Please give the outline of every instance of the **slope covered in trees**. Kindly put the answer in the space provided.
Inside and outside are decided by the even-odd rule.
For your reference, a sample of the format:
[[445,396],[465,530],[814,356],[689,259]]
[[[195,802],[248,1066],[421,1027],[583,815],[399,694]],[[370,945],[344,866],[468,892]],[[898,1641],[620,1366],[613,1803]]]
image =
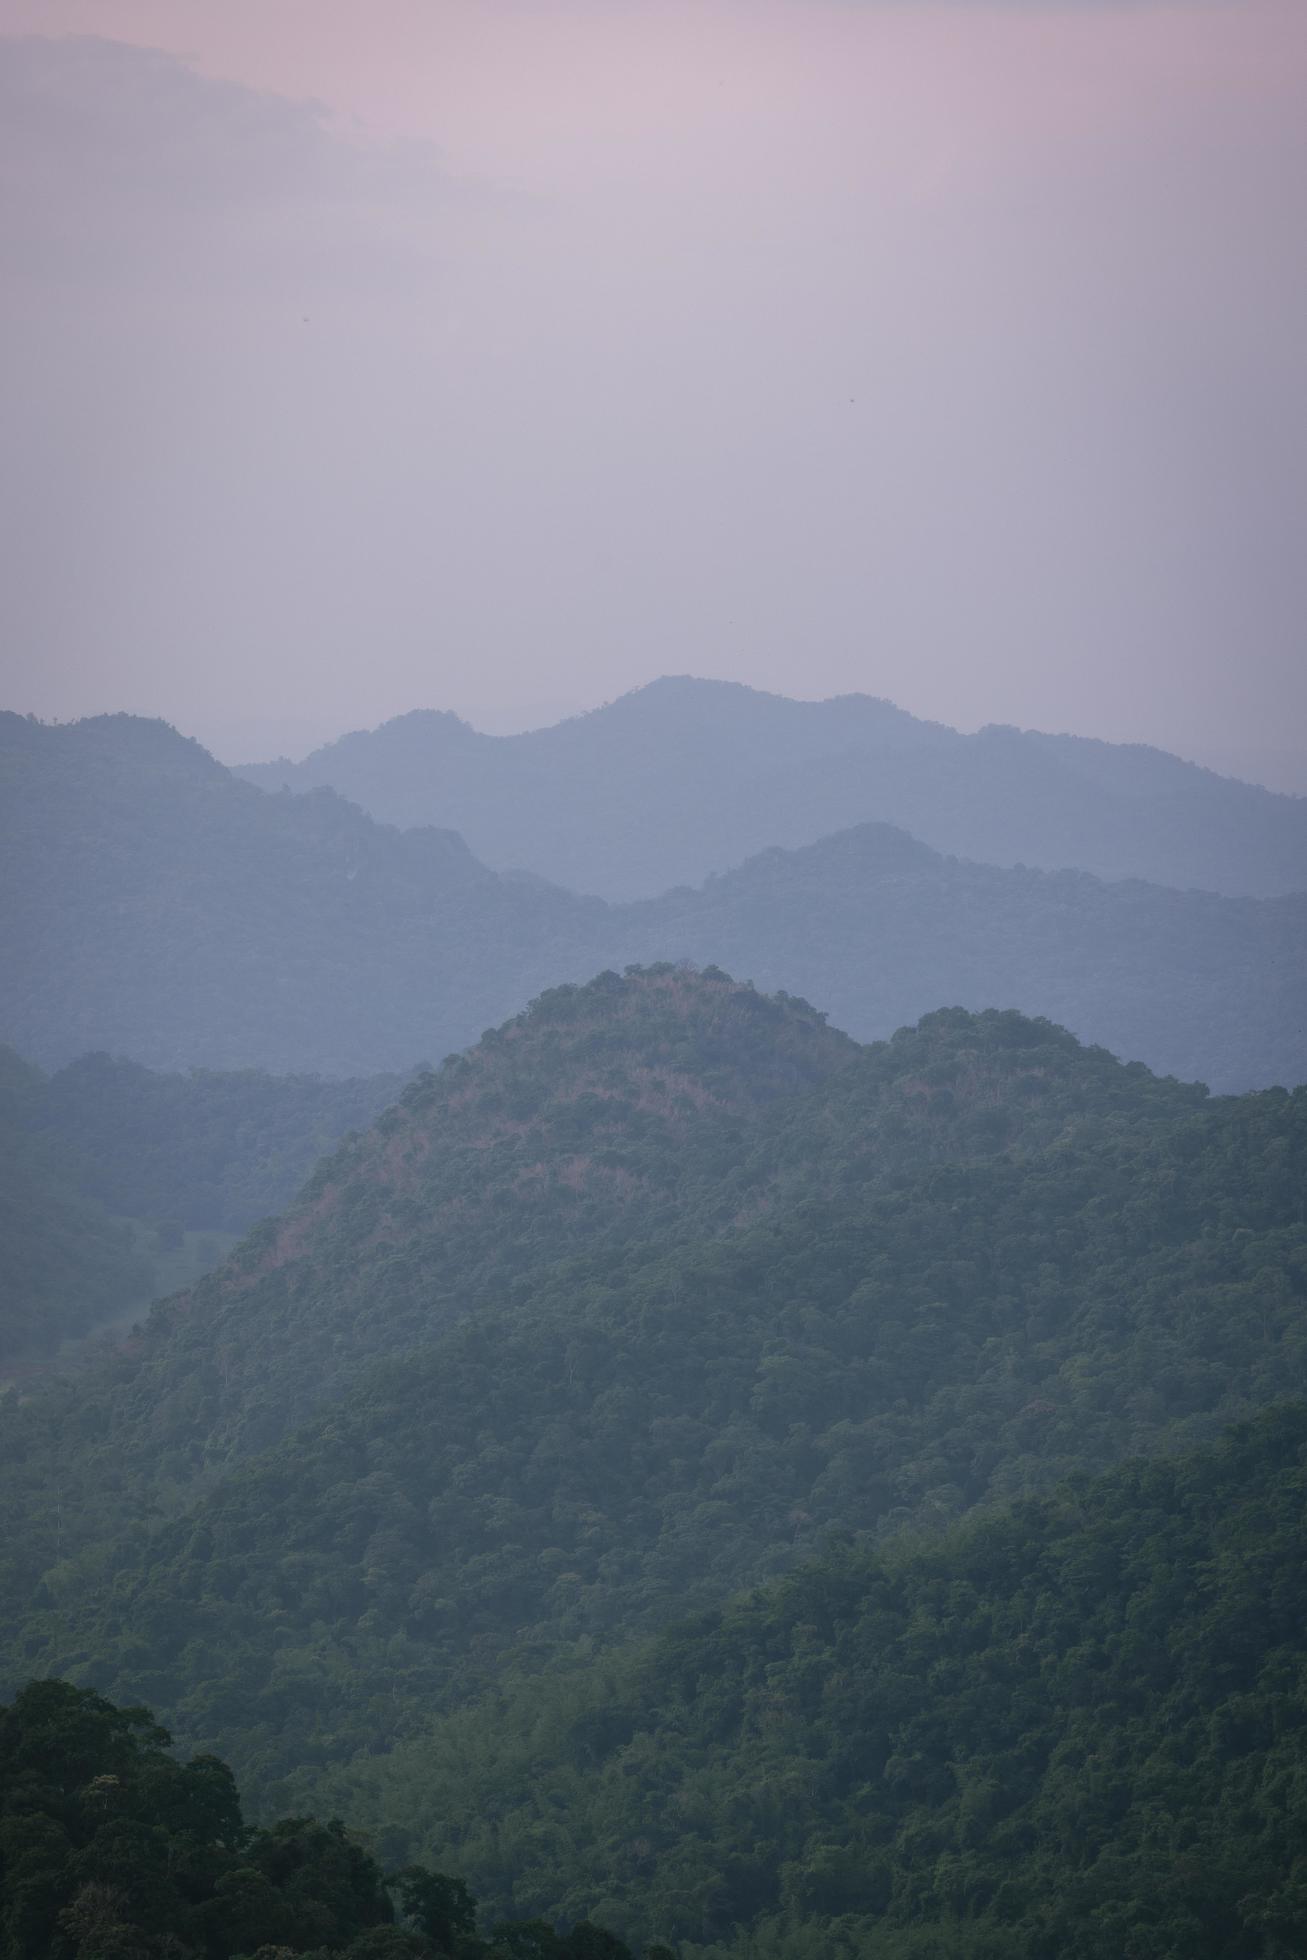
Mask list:
[[1208,1448],[1071,1481],[1049,1496],[993,1509],[951,1532],[862,1544],[845,1535],[783,1579],[599,1660],[578,1657],[546,1678],[518,1676],[329,1785],[373,1825],[365,1834],[303,1816],[247,1825],[230,1770],[210,1754],[180,1763],[148,1713],[52,1678],[31,1683],[0,1714],[0,1937],[7,1955],[227,1960],[259,1953],[386,1960],[625,1960],[633,1947],[655,1960],[1086,1960],[1293,1960],[1307,1935],[1301,1852],[1307,1808],[1301,1771],[1307,1724],[1307,1404],[1284,1404]]
[[[881,1038],[944,1002],[1052,1013],[1083,1038],[1225,1091],[1296,1082],[1307,1072],[1307,898],[1240,899],[944,859],[898,831],[871,824],[795,852],[771,851],[697,891],[675,890],[647,903],[611,907],[529,879],[496,876],[447,832],[387,830],[328,791],[264,797],[163,726],[120,717],[49,729],[0,717],[7,849],[0,871],[10,955],[0,976],[0,1034],[48,1067],[100,1048],[158,1067],[261,1068],[346,1074],[405,1068],[463,1047],[547,985],[642,960],[711,962],[815,1000],[860,1039]],[[675,816],[671,803],[642,805],[641,825],[655,835]]]
[[699,1960],[774,1955],[796,1960],[1110,1960],[1291,1960],[1307,1940],[1302,1854],[1307,1804],[1302,1771],[1307,1719],[1307,1406],[1276,1409],[1213,1448],[1165,1461],[1134,1461],[1092,1483],[1079,1478],[1049,1497],[990,1512],[948,1535],[901,1538],[878,1550],[845,1541],[782,1581],[628,1652],[544,1683],[521,1679],[357,1772],[349,1792],[382,1817],[382,1841],[419,1844],[483,1889],[499,1911],[597,1912],[630,1938],[652,1927]]
[[304,1960],[632,1960],[627,1948],[597,1926],[582,1924],[561,1935],[545,1924],[500,1927],[487,1940],[477,1936],[475,1904],[459,1881],[414,1865],[389,1874],[345,1826],[297,1816],[258,1829],[245,1824],[234,1779],[224,1763],[208,1755],[180,1763],[169,1749],[170,1738],[143,1707],[119,1707],[60,1680],[31,1682],[0,1714],[0,1950],[8,1960],[236,1960],[304,1955]]
[[230,1753],[263,1801],[313,1807],[322,1776],[368,1779],[367,1762],[514,1669],[538,1674],[790,1570],[834,1527],[869,1536],[942,1524],[1142,1450],[1175,1449],[1286,1393],[1307,1393],[1307,1093],[1211,1099],[1014,1014],[943,1012],[881,1047],[860,1050],[796,1001],[768,1001],[718,975],[662,970],[557,991],[473,1054],[414,1084],[373,1133],[329,1160],[296,1206],[187,1297],[158,1311],[136,1350],[5,1415],[0,1464],[13,1501],[3,1527],[6,1673],[50,1669],[159,1707],[188,1741]]
[[[61,1486],[78,1473],[79,1451],[57,1444],[64,1408],[75,1425],[102,1393],[101,1414],[86,1419],[114,1430],[117,1468],[164,1485],[199,1483],[269,1445],[323,1401],[335,1401],[368,1363],[419,1344],[510,1289],[532,1287],[536,1274],[581,1258],[602,1271],[645,1248],[722,1230],[768,1172],[739,1169],[761,1136],[770,1106],[856,1062],[860,1050],[803,1005],[771,1002],[721,976],[689,976],[670,969],[632,981],[606,974],[585,990],[560,990],[436,1074],[420,1075],[373,1131],[324,1160],[291,1210],[253,1232],[223,1268],[155,1314],[139,1343],[95,1393],[85,1384],[53,1397],[16,1434],[40,1446],[30,1460],[21,1442],[13,1474],[29,1480],[25,1519],[34,1523],[44,1506],[46,1438],[57,1445]],[[92,1460],[78,1503],[60,1505],[63,1545],[79,1530],[93,1543],[116,1502]]]
[[331,786],[388,823],[453,827],[479,856],[498,868],[521,867],[579,890],[622,901],[705,879],[770,846],[798,846],[871,819],[902,827],[938,850],[1001,865],[1021,863],[1242,895],[1278,895],[1307,887],[1307,799],[1282,796],[1219,776],[1155,749],[994,727],[969,737],[865,695],[811,703],[764,694],[736,683],[665,677],[595,712],[511,738],[483,735],[448,713],[417,712],[330,744],[301,762],[251,765],[238,772],[264,788]]

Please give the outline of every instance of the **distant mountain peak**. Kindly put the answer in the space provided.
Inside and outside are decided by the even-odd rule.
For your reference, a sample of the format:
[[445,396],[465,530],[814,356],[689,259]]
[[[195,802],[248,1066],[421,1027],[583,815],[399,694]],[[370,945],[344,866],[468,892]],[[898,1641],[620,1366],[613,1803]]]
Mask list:
[[185,735],[164,719],[124,713],[101,714],[69,722],[47,722],[0,710],[0,749],[16,754],[24,754],[34,759],[55,749],[65,756],[75,755],[81,765],[146,768],[214,780],[226,779],[228,772],[195,738]]
[[769,847],[796,848],[870,821],[891,823],[942,853],[1000,866],[1025,864],[1241,896],[1275,896],[1307,888],[1307,803],[1225,779],[1156,748],[993,725],[971,735],[921,718],[870,692],[799,701],[736,682],[668,672],[587,713],[507,737],[481,734],[454,715],[425,709],[344,738],[293,768],[267,765],[237,772],[265,789],[330,782],[379,819],[406,828],[430,822],[460,830],[477,856],[497,870],[518,866],[554,884],[614,901],[648,898],[704,879]]

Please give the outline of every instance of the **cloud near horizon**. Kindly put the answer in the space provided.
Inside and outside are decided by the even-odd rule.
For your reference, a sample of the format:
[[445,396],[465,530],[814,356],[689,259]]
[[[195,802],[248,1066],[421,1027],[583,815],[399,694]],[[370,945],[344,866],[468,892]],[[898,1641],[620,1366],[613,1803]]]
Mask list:
[[433,221],[462,199],[487,197],[486,188],[456,183],[433,146],[350,138],[323,103],[288,99],[203,75],[173,55],[99,37],[28,37],[0,38],[0,179],[7,187],[0,228],[10,278],[97,290],[138,280],[176,281],[180,273],[215,287],[248,277],[289,288],[308,278],[335,285],[384,276],[388,259],[405,264],[429,245]]

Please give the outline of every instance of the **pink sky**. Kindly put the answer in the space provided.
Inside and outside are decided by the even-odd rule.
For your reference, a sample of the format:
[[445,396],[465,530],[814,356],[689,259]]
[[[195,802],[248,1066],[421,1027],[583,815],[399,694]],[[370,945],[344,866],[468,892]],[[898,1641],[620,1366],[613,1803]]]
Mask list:
[[704,128],[719,122],[723,93],[738,112],[776,113],[804,101],[828,114],[832,87],[856,99],[875,86],[878,67],[935,101],[974,109],[982,122],[1058,142],[1104,136],[1103,119],[1156,105],[1156,90],[1165,90],[1167,106],[1301,96],[1307,13],[1295,0],[1087,1],[1041,6],[1038,0],[918,0],[748,0],[569,5],[542,0],[330,0],[3,0],[0,29],[7,33],[100,35],[169,50],[213,75],[291,96],[313,96],[390,134],[433,135],[483,164],[513,153],[525,164],[587,138],[623,144],[662,129],[671,109]]
[[[1139,142],[1159,117],[1198,130],[1204,117],[1273,113],[1276,103],[1301,106],[1307,57],[1307,10],[1295,0],[1082,1],[1041,6],[1038,0],[918,0],[743,0],[571,5],[542,0],[181,0],[2,0],[0,29],[9,33],[98,35],[169,50],[210,75],[293,97],[313,97],[380,134],[434,139],[461,165],[555,183],[609,169],[678,171],[678,148],[666,141],[671,118],[683,143],[682,166],[693,167],[706,141],[729,171],[729,135],[761,130],[803,137],[786,155],[787,167],[819,171],[856,150],[911,171],[939,144],[941,169],[1102,153],[1114,141]],[[870,105],[889,118],[889,132],[856,125]]]

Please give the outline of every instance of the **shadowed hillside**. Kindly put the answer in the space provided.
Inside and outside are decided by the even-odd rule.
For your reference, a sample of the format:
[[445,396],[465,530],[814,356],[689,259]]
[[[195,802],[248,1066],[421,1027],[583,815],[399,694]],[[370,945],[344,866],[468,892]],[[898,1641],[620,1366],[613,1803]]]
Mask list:
[[86,1190],[68,1150],[39,1130],[46,1085],[41,1072],[0,1046],[0,1365],[52,1355],[65,1336],[75,1337],[149,1299],[154,1270],[125,1221],[111,1216]]
[[368,1125],[400,1093],[402,1078],[390,1075],[345,1082],[243,1073],[161,1074],[102,1054],[88,1055],[50,1078],[5,1047],[0,1052],[0,1365],[53,1360],[63,1343],[125,1318],[216,1264],[236,1234],[288,1204],[318,1159],[349,1131]]
[[186,1229],[238,1232],[287,1207],[317,1163],[346,1133],[367,1128],[404,1089],[404,1076],[384,1075],[335,1081],[308,1076],[274,1076],[258,1071],[163,1073],[100,1053],[85,1055],[47,1079],[26,1123],[29,1136],[56,1143],[75,1166],[80,1188],[119,1214],[178,1223]]

